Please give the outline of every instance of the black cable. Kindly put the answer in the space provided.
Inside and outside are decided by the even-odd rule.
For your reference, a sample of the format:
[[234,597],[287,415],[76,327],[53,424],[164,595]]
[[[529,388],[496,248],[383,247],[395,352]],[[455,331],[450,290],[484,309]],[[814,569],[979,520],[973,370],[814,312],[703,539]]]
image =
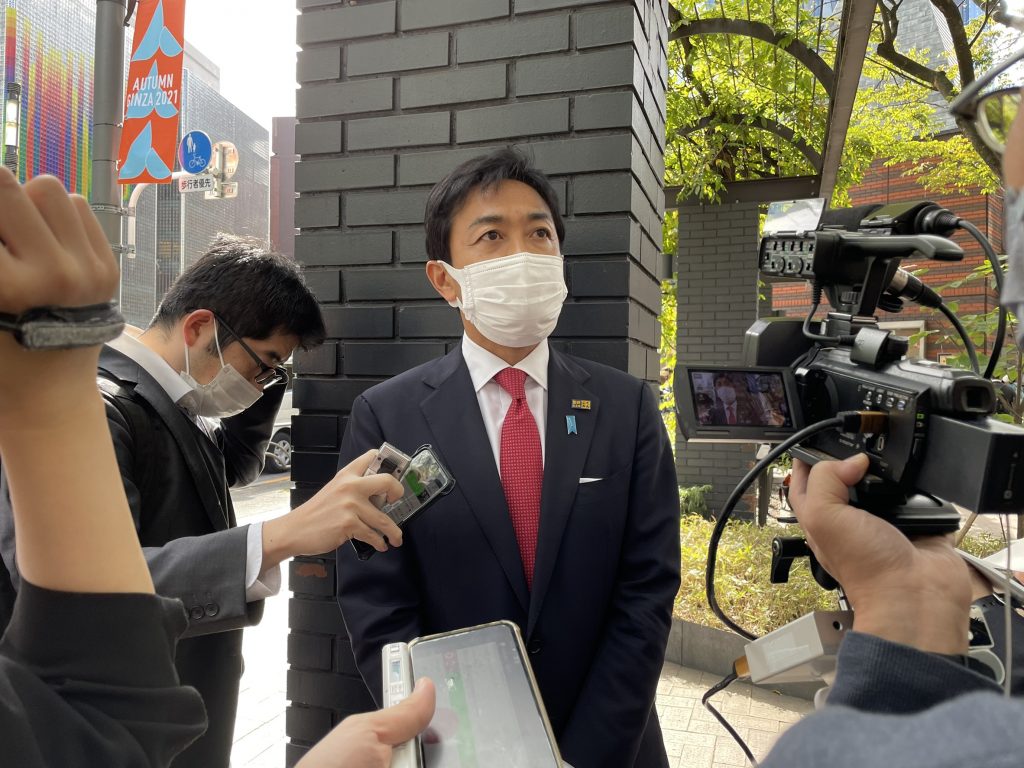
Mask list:
[[705,578],[706,595],[710,608],[725,626],[748,640],[755,640],[756,636],[738,625],[727,616],[718,604],[716,597],[714,580],[718,546],[725,527],[736,505],[746,490],[768,465],[786,451],[813,435],[831,428],[840,427],[847,423],[846,417],[841,413],[835,417],[813,424],[799,431],[776,446],[749,471],[735,488],[724,504],[711,535],[708,546],[708,555]]
[[812,306],[810,311],[804,321],[802,328],[803,335],[808,339],[819,343],[830,344],[834,344],[853,343],[854,335],[838,336],[829,336],[813,332],[810,328],[810,324],[820,305],[822,293],[822,287],[815,282],[812,286]]
[[956,315],[945,303],[938,304],[938,308],[956,329],[963,343],[970,361],[973,372],[980,375],[980,367],[975,348],[966,329]]
[[713,706],[710,702],[710,698],[727,687],[738,678],[737,673],[733,671],[705,693],[702,699],[702,703],[736,742],[752,765],[757,768],[758,763],[747,745],[737,732]]
[[[981,246],[992,268],[998,292],[1001,298],[1003,293],[1004,277],[998,257],[986,237],[970,222],[961,218],[957,223],[958,227],[968,232]],[[1007,311],[1000,305],[998,311],[998,320],[996,334],[993,344],[992,353],[983,375],[985,379],[991,379],[1004,345],[1007,322]]]
[[813,332],[810,328],[810,324],[820,305],[820,288],[817,292],[819,298],[813,302],[812,306],[809,313],[805,319],[802,327],[803,335],[810,340],[818,342],[829,343],[834,343],[838,342],[838,338],[824,335]]

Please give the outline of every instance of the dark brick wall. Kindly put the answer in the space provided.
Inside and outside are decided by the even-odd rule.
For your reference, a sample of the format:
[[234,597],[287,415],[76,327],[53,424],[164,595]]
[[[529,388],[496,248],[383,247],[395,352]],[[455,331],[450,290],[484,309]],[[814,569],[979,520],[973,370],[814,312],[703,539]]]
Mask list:
[[[373,0],[352,4],[335,0],[298,0],[298,76],[296,150],[297,227],[295,252],[324,308],[330,338],[324,347],[297,355],[294,429],[293,504],[306,500],[333,475],[348,411],[357,395],[377,382],[446,352],[462,332],[458,314],[434,295],[424,276],[423,208],[430,187],[460,162],[499,146],[515,144],[552,178],[567,222],[565,253],[570,297],[552,342],[561,349],[620,368],[653,382],[658,381],[658,273],[663,201],[667,4],[664,0]],[[301,558],[292,565],[288,694],[289,764],[343,716],[371,703],[357,674],[335,599],[334,564],[330,557]]]
[[[757,261],[759,206],[755,203],[686,206],[679,209],[678,267],[678,360],[680,364],[743,365],[742,350],[744,333],[758,315]],[[753,462],[753,449],[749,446],[685,443],[680,433],[677,437],[677,472],[681,486],[712,485],[712,490],[707,497],[709,510],[717,512]],[[736,509],[742,515],[752,515],[757,501],[749,494]]]

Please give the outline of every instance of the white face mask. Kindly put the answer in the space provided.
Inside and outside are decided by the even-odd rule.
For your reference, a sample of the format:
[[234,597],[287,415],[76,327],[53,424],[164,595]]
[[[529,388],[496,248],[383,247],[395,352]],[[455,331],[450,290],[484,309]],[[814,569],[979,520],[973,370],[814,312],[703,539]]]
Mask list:
[[215,344],[222,367],[213,380],[206,384],[199,384],[190,374],[189,349],[185,344],[186,362],[186,370],[178,374],[193,389],[179,403],[192,413],[209,418],[223,418],[233,416],[247,409],[261,397],[262,391],[242,376],[232,365],[224,363],[219,343],[217,329],[215,323]]
[[442,267],[461,287],[461,298],[449,304],[461,310],[466,319],[476,327],[484,337],[503,346],[517,348],[534,346],[549,336],[556,326],[567,291],[562,257],[525,252],[481,262],[457,269],[442,261]]
[[732,387],[723,387],[725,386],[716,388],[716,392],[719,398],[727,405],[733,404],[736,400],[735,391]]

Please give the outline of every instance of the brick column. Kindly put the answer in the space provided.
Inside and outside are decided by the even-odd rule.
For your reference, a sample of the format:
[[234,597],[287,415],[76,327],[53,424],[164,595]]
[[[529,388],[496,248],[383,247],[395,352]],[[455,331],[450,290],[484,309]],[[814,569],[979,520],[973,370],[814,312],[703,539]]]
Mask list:
[[[328,0],[298,0],[298,110],[296,186],[296,255],[323,305],[330,338],[321,348],[298,356],[294,403],[302,412],[294,421],[293,504],[309,498],[333,474],[348,411],[357,395],[380,380],[446,353],[462,333],[458,314],[437,298],[425,277],[423,210],[429,188],[460,162],[500,146],[515,144],[553,179],[567,224],[565,252],[570,297],[552,341],[558,348],[612,365],[655,383],[658,377],[659,254],[663,200],[667,6],[664,0],[371,0],[354,5]],[[356,671],[335,596],[334,561],[330,556],[299,559],[291,568],[288,707],[289,764],[344,715],[368,708],[372,703]]]
[[[744,334],[758,315],[757,256],[759,228],[759,205],[755,203],[683,206],[679,210],[678,266],[678,363],[743,366],[742,351]],[[677,469],[680,486],[711,485],[713,490],[707,497],[709,511],[716,512],[720,509],[735,486],[752,465],[753,451],[750,446],[685,443],[680,434],[677,438]],[[737,512],[752,517],[757,502],[749,495],[740,502]]]

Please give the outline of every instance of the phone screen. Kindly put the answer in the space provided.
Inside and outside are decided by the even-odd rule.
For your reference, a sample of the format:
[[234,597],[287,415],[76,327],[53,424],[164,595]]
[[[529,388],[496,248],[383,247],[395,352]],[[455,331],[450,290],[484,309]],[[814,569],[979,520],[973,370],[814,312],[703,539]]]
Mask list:
[[417,642],[411,645],[412,666],[416,677],[427,676],[434,682],[437,697],[435,715],[421,738],[426,768],[561,768],[561,762],[546,726],[546,718],[528,676],[516,637],[508,625],[493,625]]

